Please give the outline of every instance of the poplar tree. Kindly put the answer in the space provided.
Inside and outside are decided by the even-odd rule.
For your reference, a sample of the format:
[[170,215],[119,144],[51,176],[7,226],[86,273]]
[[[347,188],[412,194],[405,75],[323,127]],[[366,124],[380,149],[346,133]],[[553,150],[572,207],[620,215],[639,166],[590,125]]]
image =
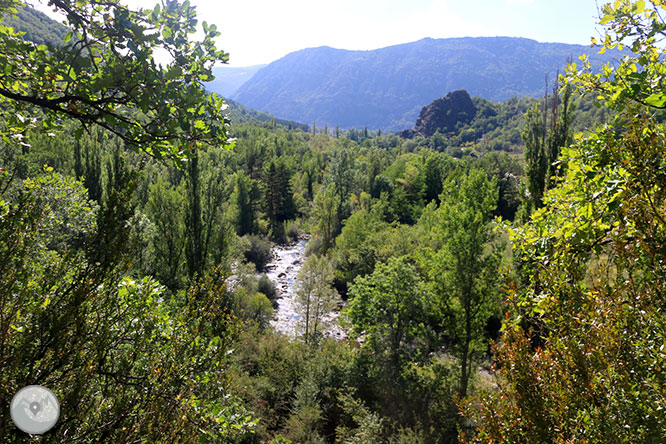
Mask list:
[[450,342],[449,346],[460,362],[459,384],[458,389],[461,396],[467,396],[469,381],[480,353],[486,349],[484,342],[484,328],[488,319],[497,312],[499,305],[499,268],[501,256],[493,229],[493,211],[496,205],[498,193],[496,182],[489,179],[483,170],[473,170],[466,176],[449,180],[441,197],[441,203],[434,216],[433,230],[442,241],[442,248],[430,254],[427,268],[436,294],[437,308],[442,329]]
[[554,185],[554,178],[561,176],[563,172],[563,166],[557,163],[562,149],[572,141],[571,132],[571,127],[573,120],[573,105],[571,101],[572,89],[565,86],[560,97],[559,83],[555,83],[551,97],[547,93],[548,86],[546,81],[546,93],[541,104],[534,105],[525,115],[526,125],[522,135],[525,146],[524,154],[527,183],[527,188],[530,194],[530,202],[533,208],[537,209],[542,206],[544,192]]
[[323,256],[313,255],[307,258],[298,275],[298,288],[296,293],[300,304],[300,312],[303,318],[303,334],[306,343],[312,344],[322,332],[322,317],[333,309],[338,298],[337,292],[332,287],[333,277],[333,268],[330,262]]

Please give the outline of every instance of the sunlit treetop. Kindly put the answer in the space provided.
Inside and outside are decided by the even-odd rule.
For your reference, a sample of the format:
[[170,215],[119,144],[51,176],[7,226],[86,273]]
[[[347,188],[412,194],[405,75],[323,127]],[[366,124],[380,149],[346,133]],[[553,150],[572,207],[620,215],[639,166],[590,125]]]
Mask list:
[[[48,5],[66,17],[66,24],[70,29],[63,46],[39,45],[23,40],[20,35],[0,22],[0,114],[5,126],[0,133],[6,143],[22,142],[24,132],[31,127],[52,131],[69,119],[81,122],[80,132],[91,126],[98,125],[117,135],[131,147],[159,159],[183,160],[189,158],[200,143],[223,147],[227,142],[228,120],[223,113],[224,107],[222,99],[213,94],[207,96],[202,83],[212,79],[211,69],[216,62],[226,63],[229,55],[215,47],[214,38],[220,34],[214,25],[203,24],[203,38],[197,41],[191,37],[198,30],[195,9],[188,1],[164,0],[152,9],[132,10],[115,0],[49,0]],[[19,0],[0,0],[0,12],[4,15],[14,13],[25,4]],[[158,53],[167,62],[159,63],[155,60]]]
[[666,66],[664,62],[666,55],[666,12],[663,0],[616,0],[602,5],[599,24],[603,26],[605,33],[600,42],[594,37],[591,43],[601,47],[600,52],[615,48],[620,49],[629,49],[631,53],[623,57],[616,66],[607,65],[598,73],[594,73],[587,59],[583,58],[582,71],[575,64],[568,68],[569,77],[582,89],[596,92],[599,100],[616,109],[622,109],[631,102],[659,109],[666,109]]

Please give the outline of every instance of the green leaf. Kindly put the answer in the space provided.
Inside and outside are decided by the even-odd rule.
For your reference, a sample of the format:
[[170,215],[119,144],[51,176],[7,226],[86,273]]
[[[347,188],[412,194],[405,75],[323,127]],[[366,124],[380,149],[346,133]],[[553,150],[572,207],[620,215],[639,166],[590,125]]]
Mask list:
[[645,103],[651,106],[660,108],[665,106],[666,104],[666,94],[660,93],[656,93],[649,96],[645,99]]
[[635,13],[640,14],[644,12],[645,8],[645,4],[644,0],[637,0],[633,5]]
[[177,65],[173,65],[167,72],[165,76],[166,80],[173,80],[178,78],[182,76],[183,72],[181,67]]
[[[224,53],[217,50],[209,35],[213,27],[206,22],[207,32],[202,40],[189,39],[196,27],[196,13],[187,3],[169,2],[168,12],[161,2],[153,7],[134,10],[115,2],[111,8],[89,0],[72,0],[67,2],[57,2],[53,6],[64,15],[70,29],[64,36],[66,44],[57,48],[47,45],[35,45],[25,42],[9,27],[0,24],[0,33],[7,38],[0,39],[0,73],[6,77],[5,89],[21,97],[30,96],[42,103],[50,103],[58,97],[57,88],[67,88],[70,99],[57,103],[58,111],[48,107],[44,109],[49,128],[61,128],[62,122],[56,116],[64,117],[63,110],[70,117],[92,127],[97,124],[108,126],[126,142],[137,144],[136,148],[156,157],[181,157],[183,153],[171,151],[170,144],[164,144],[163,139],[174,140],[184,134],[174,114],[184,109],[202,110],[209,120],[225,122],[220,108],[208,102],[198,79],[209,80],[211,70],[206,67],[223,60]],[[224,144],[226,131],[208,131],[207,123],[202,132],[188,121],[182,124],[188,130],[197,130],[192,140],[216,146]],[[16,143],[14,134],[22,134],[27,126],[34,123],[23,113],[26,118],[24,122],[12,115],[6,118],[7,127],[0,132],[0,139]],[[165,40],[173,53],[178,55],[177,62],[166,66],[154,63],[152,56],[155,46]],[[156,133],[142,134],[141,126],[124,123],[124,113],[142,115],[149,113],[144,120],[152,119],[151,128],[160,128]],[[124,109],[106,105],[102,111],[81,105],[96,102],[112,94]],[[184,78],[183,66],[187,66],[187,93],[172,81]],[[22,1],[10,0],[4,8],[9,15]],[[87,40],[86,50],[82,52],[73,42]],[[86,20],[80,21],[74,17],[85,14]],[[73,135],[80,138],[83,133],[80,129]],[[23,54],[23,57],[10,57],[9,54]],[[16,99],[7,99],[10,108]],[[130,33],[132,38],[116,38]]]

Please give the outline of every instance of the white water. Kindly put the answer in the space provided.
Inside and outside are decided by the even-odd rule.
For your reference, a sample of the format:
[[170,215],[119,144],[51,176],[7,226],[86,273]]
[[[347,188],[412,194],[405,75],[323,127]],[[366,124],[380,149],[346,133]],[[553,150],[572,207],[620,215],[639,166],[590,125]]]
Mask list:
[[[302,327],[301,323],[302,317],[299,313],[299,304],[296,299],[297,277],[305,259],[305,250],[307,239],[301,239],[296,244],[288,246],[274,246],[272,250],[273,259],[267,266],[267,275],[276,286],[278,294],[277,301],[278,307],[275,311],[274,318],[270,323],[275,330],[292,338],[302,335]],[[337,339],[343,339],[347,336],[344,330],[337,325],[338,312],[332,312],[323,316],[324,334]]]

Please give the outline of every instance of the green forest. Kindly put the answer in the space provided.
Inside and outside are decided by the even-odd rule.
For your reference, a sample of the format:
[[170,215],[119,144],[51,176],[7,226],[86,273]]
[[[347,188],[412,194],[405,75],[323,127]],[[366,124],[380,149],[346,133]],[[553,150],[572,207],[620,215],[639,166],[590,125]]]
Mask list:
[[[571,62],[560,78],[545,83],[543,98],[513,98],[500,103],[474,97],[475,117],[429,136],[406,137],[369,128],[345,129],[279,120],[205,92],[214,65],[227,62],[229,55],[215,46],[218,27],[198,20],[193,5],[175,0],[137,11],[115,0],[49,0],[70,26],[59,27],[18,0],[0,1],[0,240],[0,442],[91,443],[367,444],[494,443],[666,443],[666,132],[662,110],[666,107],[665,14],[662,0],[620,0],[600,6],[599,23],[605,33],[590,51],[624,49],[628,56],[595,72],[586,58]],[[29,435],[16,428],[9,414],[13,394],[29,384],[47,386],[60,401],[60,417],[52,429],[42,435]],[[284,289],[269,277],[277,248],[286,248],[307,240],[293,288],[299,320],[291,335],[274,328]],[[168,64],[154,61],[158,49],[170,55]],[[328,334],[331,321],[345,334]]]

